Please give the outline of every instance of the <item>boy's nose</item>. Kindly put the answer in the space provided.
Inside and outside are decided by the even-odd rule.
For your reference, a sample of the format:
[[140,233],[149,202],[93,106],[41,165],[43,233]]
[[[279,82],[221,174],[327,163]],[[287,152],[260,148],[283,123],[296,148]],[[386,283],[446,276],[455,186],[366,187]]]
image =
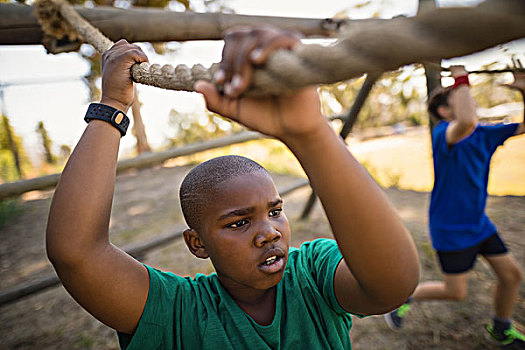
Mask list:
[[274,226],[269,223],[264,223],[266,224],[261,225],[258,230],[255,239],[255,244],[257,247],[261,247],[269,243],[278,241],[282,236],[281,232],[277,230]]

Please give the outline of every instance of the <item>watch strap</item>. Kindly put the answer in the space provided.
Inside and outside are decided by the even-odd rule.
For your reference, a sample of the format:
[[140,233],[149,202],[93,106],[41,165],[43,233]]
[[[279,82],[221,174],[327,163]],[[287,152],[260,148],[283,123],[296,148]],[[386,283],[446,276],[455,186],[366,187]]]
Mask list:
[[125,135],[130,123],[129,119],[124,112],[110,106],[98,103],[91,103],[89,106],[84,119],[88,123],[94,119],[105,121],[109,123],[119,130],[121,137]]

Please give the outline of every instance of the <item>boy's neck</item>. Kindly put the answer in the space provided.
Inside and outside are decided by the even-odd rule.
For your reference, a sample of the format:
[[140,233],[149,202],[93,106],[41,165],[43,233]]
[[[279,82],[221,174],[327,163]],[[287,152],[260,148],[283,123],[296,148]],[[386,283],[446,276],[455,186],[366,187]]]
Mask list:
[[252,288],[244,287],[237,285],[233,286],[229,285],[228,281],[224,281],[219,277],[220,282],[227,291],[238,306],[256,322],[261,325],[267,325],[271,324],[274,318],[276,308],[277,290],[277,285],[266,290],[261,290]]
[[262,293],[259,297],[255,298],[247,298],[237,299],[232,294],[232,297],[239,307],[247,314],[256,322],[260,325],[265,326],[271,324],[274,318],[276,309],[277,287],[272,287]]

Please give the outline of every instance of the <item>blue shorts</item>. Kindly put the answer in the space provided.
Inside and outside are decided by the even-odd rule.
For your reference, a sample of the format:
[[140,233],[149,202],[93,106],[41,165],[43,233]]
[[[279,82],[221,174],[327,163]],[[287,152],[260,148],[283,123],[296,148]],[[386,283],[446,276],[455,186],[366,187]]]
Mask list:
[[504,254],[508,252],[507,248],[499,235],[496,233],[485,240],[474,246],[459,251],[449,252],[437,252],[441,267],[443,272],[451,274],[462,273],[468,271],[473,268],[478,254],[485,256],[498,255]]

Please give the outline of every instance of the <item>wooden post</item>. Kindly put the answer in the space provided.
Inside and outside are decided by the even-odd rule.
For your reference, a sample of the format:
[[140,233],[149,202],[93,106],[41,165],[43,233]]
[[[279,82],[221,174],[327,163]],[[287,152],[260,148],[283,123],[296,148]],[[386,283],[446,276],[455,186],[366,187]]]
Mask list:
[[138,96],[138,92],[135,85],[134,89],[135,91],[135,97],[131,107],[132,111],[134,126],[133,124],[132,133],[136,139],[136,151],[138,155],[145,153],[151,152],[151,148],[149,144],[145,130],[145,125],[144,125],[141,113],[141,103]]

